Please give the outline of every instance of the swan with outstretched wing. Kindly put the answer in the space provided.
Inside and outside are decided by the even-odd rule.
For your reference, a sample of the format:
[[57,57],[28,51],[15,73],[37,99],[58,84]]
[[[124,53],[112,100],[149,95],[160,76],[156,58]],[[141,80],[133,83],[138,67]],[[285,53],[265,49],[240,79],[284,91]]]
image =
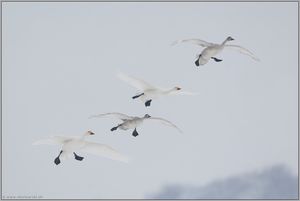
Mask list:
[[[182,132],[176,125],[169,121],[165,119],[156,117],[151,117],[151,116],[147,114],[142,117],[137,117],[129,116],[124,114],[118,113],[103,113],[105,114],[93,115],[89,117],[92,118],[96,118],[111,117],[116,118],[122,120],[122,123],[119,124],[111,129],[111,131],[115,131],[115,130],[119,129],[123,130],[134,129],[132,135],[135,137],[139,135],[137,131],[137,127],[139,127],[145,122],[149,121],[158,122],[163,124],[167,126],[175,128],[178,132],[182,133]],[[127,117],[126,119],[123,117]]]
[[142,79],[127,75],[123,73],[119,72],[117,76],[118,76],[118,78],[127,83],[138,90],[137,94],[132,97],[132,99],[140,99],[144,102],[145,106],[146,107],[150,106],[151,103],[153,99],[156,99],[164,96],[173,95],[195,95],[198,93],[183,91],[181,87],[174,87],[169,89],[165,89],[158,87],[152,85],[143,80]]
[[39,140],[33,143],[33,145],[41,145],[45,144],[50,145],[61,145],[62,147],[60,152],[58,156],[55,158],[54,163],[57,165],[61,163],[61,159],[65,159],[69,158],[73,153],[75,160],[81,161],[85,158],[76,154],[79,152],[86,153],[96,155],[114,160],[125,162],[128,162],[128,158],[121,154],[117,151],[108,145],[91,142],[85,140],[85,137],[90,135],[94,135],[93,131],[88,131],[82,135],[77,137],[54,136],[50,138],[41,140]]
[[201,65],[205,65],[207,63],[212,59],[216,62],[220,62],[223,60],[215,57],[225,49],[231,49],[236,51],[242,54],[246,55],[250,57],[256,61],[260,61],[252,52],[245,48],[241,46],[237,45],[230,45],[226,43],[235,39],[229,36],[220,44],[210,43],[200,39],[192,39],[178,40],[171,44],[176,45],[182,43],[189,43],[197,45],[203,47],[205,47],[200,54],[198,54],[195,64],[197,66]]

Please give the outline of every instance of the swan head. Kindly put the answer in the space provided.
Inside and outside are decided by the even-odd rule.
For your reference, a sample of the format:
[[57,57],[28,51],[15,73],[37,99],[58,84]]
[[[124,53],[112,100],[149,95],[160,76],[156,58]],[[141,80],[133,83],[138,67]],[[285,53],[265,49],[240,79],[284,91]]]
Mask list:
[[228,37],[227,38],[226,40],[229,41],[235,40],[230,36]]
[[148,114],[145,114],[144,117],[145,118],[149,118],[152,117]]
[[91,131],[88,131],[84,134],[88,136],[89,135],[95,135],[95,133]]
[[175,92],[176,91],[181,90],[181,88],[179,87],[174,87]]

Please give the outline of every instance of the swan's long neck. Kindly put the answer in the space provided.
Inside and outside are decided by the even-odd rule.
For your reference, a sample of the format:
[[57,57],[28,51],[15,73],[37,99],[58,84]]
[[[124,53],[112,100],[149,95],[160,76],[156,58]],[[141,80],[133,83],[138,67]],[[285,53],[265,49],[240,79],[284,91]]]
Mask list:
[[78,139],[83,140],[84,140],[87,135],[85,134],[84,134]]
[[224,45],[228,42],[228,38],[226,38],[222,44],[220,45],[222,46],[226,46]]
[[173,89],[165,90],[163,93],[167,95],[168,94],[169,94],[177,89],[171,88]]

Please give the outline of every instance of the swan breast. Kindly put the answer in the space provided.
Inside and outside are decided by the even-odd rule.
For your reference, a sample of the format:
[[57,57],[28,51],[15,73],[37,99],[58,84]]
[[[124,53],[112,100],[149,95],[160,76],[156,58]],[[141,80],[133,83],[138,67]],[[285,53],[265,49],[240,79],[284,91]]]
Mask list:
[[77,150],[83,147],[84,145],[84,141],[79,139],[74,139],[69,141],[68,141],[63,145],[62,150],[66,151],[70,151]]
[[153,99],[153,98],[157,98],[163,95],[164,93],[162,90],[158,89],[148,89],[150,90],[146,90],[144,91],[145,97],[142,97],[146,100]]
[[201,56],[202,57],[208,60],[212,57],[219,53],[223,50],[224,47],[220,45],[214,45],[216,46],[211,46],[206,48],[202,51]]
[[135,118],[131,120],[129,120],[123,123],[120,127],[121,129],[125,130],[135,128],[139,126],[143,123],[143,119],[141,118]]

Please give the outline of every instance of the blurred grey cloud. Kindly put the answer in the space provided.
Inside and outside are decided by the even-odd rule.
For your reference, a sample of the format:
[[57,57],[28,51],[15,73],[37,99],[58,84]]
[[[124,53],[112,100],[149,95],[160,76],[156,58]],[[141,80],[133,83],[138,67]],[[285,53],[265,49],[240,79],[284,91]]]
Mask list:
[[206,185],[197,187],[198,186],[171,185],[167,185],[159,192],[145,197],[156,199],[298,199],[298,176],[292,174],[286,166],[279,164],[263,170],[264,171],[256,171],[240,175],[229,177],[226,179],[214,181]]

